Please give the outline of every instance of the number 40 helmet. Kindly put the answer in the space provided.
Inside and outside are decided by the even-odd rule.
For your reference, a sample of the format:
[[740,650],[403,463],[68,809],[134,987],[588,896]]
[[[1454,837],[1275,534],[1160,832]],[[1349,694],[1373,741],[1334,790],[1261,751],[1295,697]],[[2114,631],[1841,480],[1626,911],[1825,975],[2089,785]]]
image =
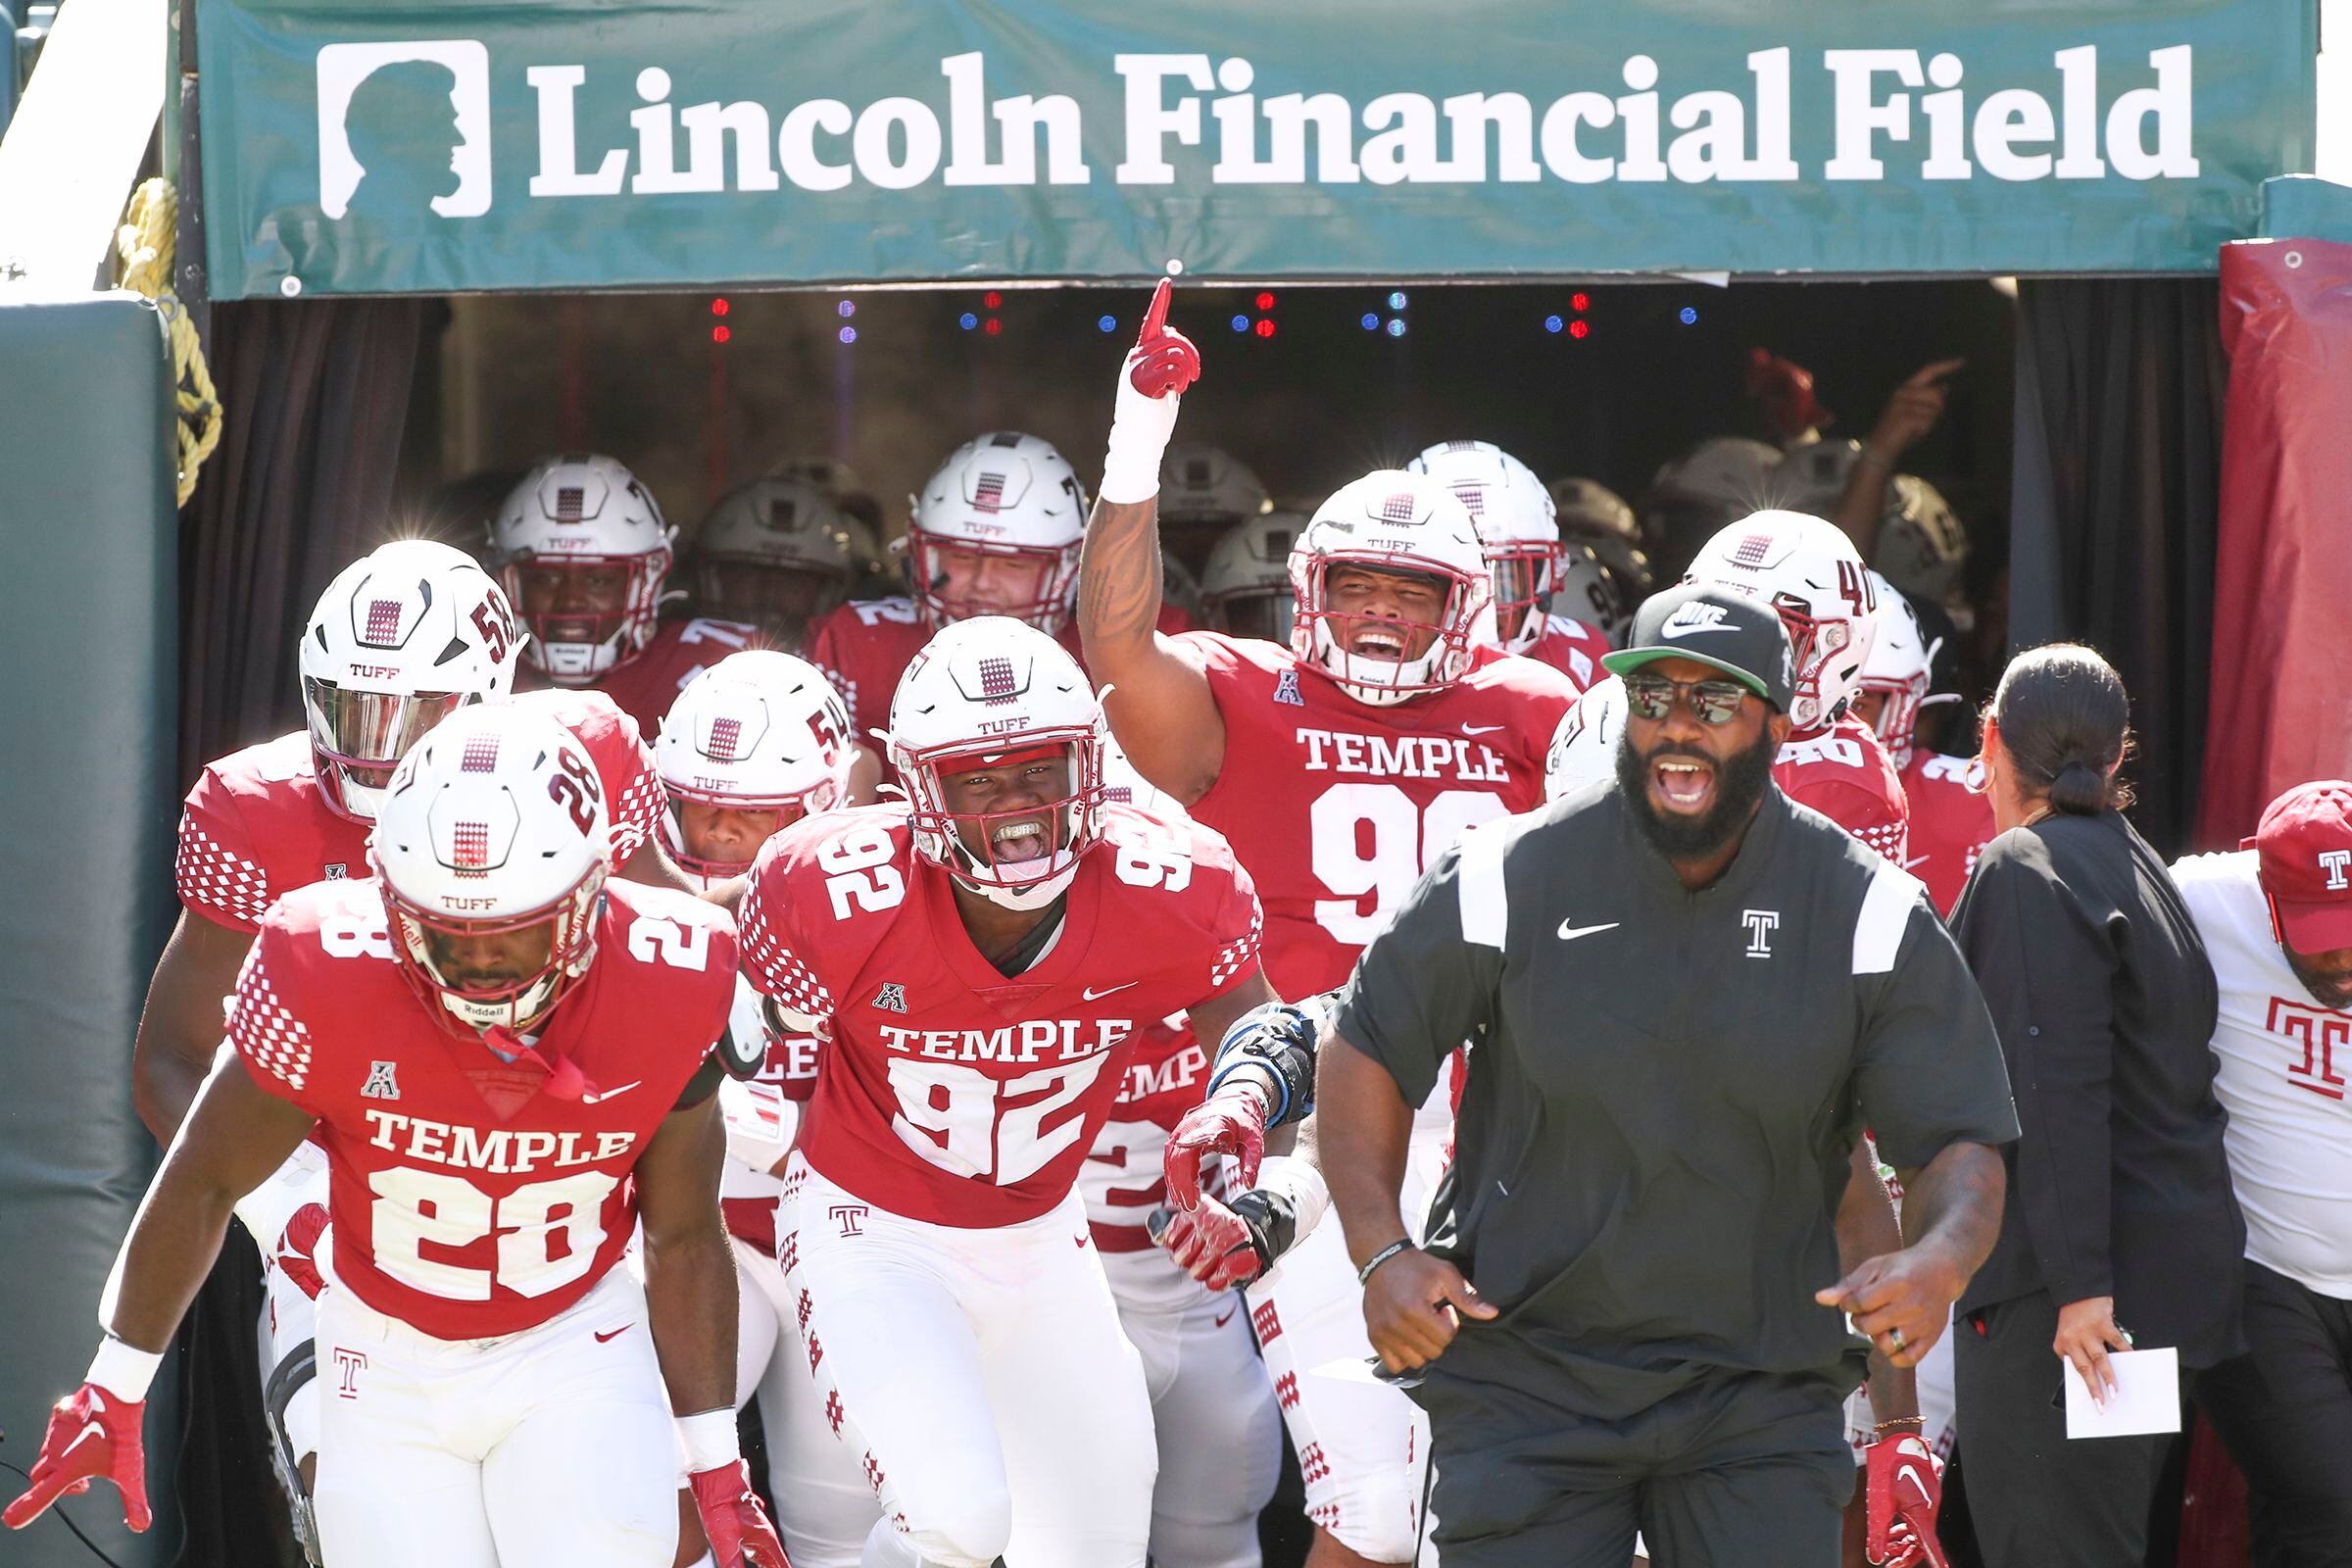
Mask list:
[[1685,579],[1736,591],[1775,608],[1787,628],[1794,653],[1796,679],[1788,716],[1798,738],[1814,735],[1836,723],[1858,687],[1878,610],[1877,588],[1857,550],[1841,529],[1822,518],[1795,512],[1763,511],[1720,530],[1700,549]]
[[523,634],[516,629],[507,597],[471,558],[445,543],[416,539],[390,541],[338,573],[318,602],[301,638],[298,660],[302,698],[321,798],[337,814],[363,821],[374,818],[393,770],[416,741],[461,708],[509,694]]

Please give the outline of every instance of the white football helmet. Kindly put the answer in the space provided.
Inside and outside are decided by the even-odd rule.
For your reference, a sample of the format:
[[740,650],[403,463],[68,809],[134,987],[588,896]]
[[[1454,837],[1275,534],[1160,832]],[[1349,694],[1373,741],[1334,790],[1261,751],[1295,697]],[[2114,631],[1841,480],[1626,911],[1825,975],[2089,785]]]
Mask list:
[[1794,486],[1781,471],[1782,453],[1764,442],[1739,437],[1716,437],[1701,442],[1659,468],[1642,502],[1642,528],[1651,548],[1690,549],[1689,541],[1706,538],[1724,525],[1752,513],[1788,505]]
[[1289,567],[1290,554],[1308,518],[1297,513],[1265,513],[1233,525],[1219,540],[1210,554],[1202,583],[1200,619],[1205,628],[1238,637],[1289,643],[1295,611]]
[[1558,577],[1560,535],[1551,495],[1523,463],[1490,442],[1454,439],[1430,446],[1407,464],[1407,470],[1431,476],[1451,490],[1470,514],[1493,576],[1493,606],[1503,648],[1521,654],[1541,639]]
[[[914,849],[964,886],[1008,908],[1042,908],[1066,890],[1084,854],[1101,840],[1106,727],[1100,703],[1075,660],[1052,636],[1020,620],[989,614],[956,621],[938,632],[909,665],[893,695],[887,755],[910,802]],[[951,811],[945,780],[964,771],[1030,760],[1058,765],[1047,800],[1007,809],[960,813]],[[998,858],[999,845],[1033,848],[1035,853]]]
[[1212,446],[1179,443],[1169,447],[1163,458],[1156,511],[1162,522],[1201,522],[1223,525],[1272,510],[1269,492],[1253,471],[1231,455]]
[[1611,674],[1588,689],[1564,713],[1548,747],[1545,760],[1545,798],[1549,801],[1615,777],[1619,745],[1625,730],[1628,703],[1623,682]]
[[1870,650],[1861,671],[1857,688],[1886,694],[1874,727],[1887,747],[1897,771],[1907,769],[1915,749],[1917,720],[1922,708],[1931,704],[1959,701],[1957,694],[1930,695],[1933,662],[1942,644],[1927,640],[1911,603],[1882,575],[1872,572],[1880,606]]
[[1772,606],[1781,615],[1794,650],[1796,676],[1789,715],[1796,738],[1808,738],[1834,725],[1857,688],[1879,607],[1876,585],[1850,539],[1831,522],[1800,513],[1765,510],[1720,530],[1699,552],[1684,580],[1727,588]]
[[838,605],[878,548],[865,524],[844,512],[821,487],[800,479],[764,478],[740,487],[719,500],[695,536],[692,558],[695,598],[702,610],[716,617],[759,626],[783,640],[796,640],[807,622]]
[[1564,475],[1547,485],[1564,541],[1581,541],[1590,546],[1617,579],[1629,607],[1637,604],[1651,591],[1654,574],[1639,519],[1633,510],[1617,493],[1592,479]]
[[776,830],[808,814],[837,808],[846,798],[854,756],[849,715],[832,682],[812,664],[779,651],[752,650],[731,655],[694,679],[672,703],[655,745],[656,764],[671,808],[663,818],[667,848],[679,865],[712,883],[746,871],[759,848],[755,843],[739,860],[714,858],[693,853],[685,839],[680,802],[779,814]]
[[[1073,468],[1049,442],[1018,432],[995,432],[964,443],[932,474],[915,503],[906,542],[912,595],[933,626],[940,627],[976,615],[997,614],[1017,618],[1053,635],[1066,622],[1075,586],[1088,502]],[[957,595],[942,557],[947,553],[1025,564],[1031,575],[1006,604]]]
[[[1292,647],[1300,662],[1328,675],[1349,696],[1370,706],[1392,706],[1454,684],[1469,668],[1482,615],[1490,609],[1492,583],[1483,547],[1467,510],[1449,489],[1427,475],[1397,470],[1377,470],[1344,486],[1321,505],[1294,544],[1289,563],[1295,605]],[[1333,565],[1350,565],[1437,579],[1446,599],[1429,648],[1417,658],[1390,659],[1351,653],[1346,647],[1347,628],[1336,629],[1325,583]]]
[[393,770],[415,742],[461,707],[508,695],[524,633],[518,629],[505,594],[468,555],[444,543],[415,539],[390,541],[337,574],[318,603],[302,635],[298,660],[302,698],[321,798],[336,813],[360,821],[374,819]]
[[[608,809],[595,766],[583,746],[561,724],[529,708],[487,704],[454,713],[413,747],[395,771],[376,820],[370,851],[389,920],[393,957],[438,1020],[472,1030],[526,1031],[585,973],[594,954],[594,922],[610,861]],[[530,954],[533,969],[486,978],[466,972],[475,939],[502,937]],[[543,949],[521,936],[544,929]]]
[[558,684],[582,687],[640,653],[654,635],[676,534],[644,485],[618,461],[599,455],[568,455],[542,462],[510,494],[491,527],[491,556],[510,599],[533,635],[524,658]]
[[1783,449],[1784,504],[1795,510],[1827,516],[1835,509],[1861,455],[1861,443],[1851,438],[1816,437],[1788,442]]
[[1564,542],[1551,603],[1554,612],[1585,621],[1598,629],[1613,646],[1621,642],[1635,607],[1618,576],[1592,543],[1579,539]]
[[1895,587],[1932,605],[1943,605],[1956,590],[1971,548],[1966,528],[1936,486],[1911,474],[1896,474],[1888,486],[1887,501],[1874,548],[1874,566]]

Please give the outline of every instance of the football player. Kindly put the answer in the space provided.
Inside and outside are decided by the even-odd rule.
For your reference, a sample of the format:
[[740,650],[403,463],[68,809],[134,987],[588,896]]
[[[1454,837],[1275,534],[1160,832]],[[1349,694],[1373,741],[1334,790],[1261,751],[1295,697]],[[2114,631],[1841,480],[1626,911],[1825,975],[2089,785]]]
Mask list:
[[[1148,1021],[1140,1030],[1114,1103],[1079,1171],[1078,1184],[1124,1333],[1142,1360],[1161,1463],[1153,1491],[1150,1558],[1156,1568],[1258,1568],[1257,1516],[1270,1500],[1279,1477],[1282,1440],[1274,1394],[1238,1296],[1221,1280],[1197,1279],[1155,1243],[1151,1220],[1168,1201],[1163,1160],[1169,1133],[1209,1089],[1210,1063],[1206,1051],[1180,1018]],[[1182,821],[1184,809],[1141,778],[1114,746],[1105,747],[1106,798]]]
[[1874,572],[1882,607],[1870,653],[1863,665],[1853,705],[1857,721],[1870,724],[1887,748],[1907,799],[1909,817],[1907,867],[1926,884],[1940,913],[1949,916],[1984,846],[1996,834],[1981,764],[1974,759],[1939,754],[1917,744],[1918,717],[1926,706],[1958,701],[1952,694],[1931,695],[1932,665],[1937,646],[1927,640],[1909,600]]
[[609,456],[564,455],[541,463],[513,489],[490,527],[490,557],[508,597],[531,634],[521,656],[532,684],[602,691],[628,713],[648,740],[656,736],[671,701],[703,668],[751,644],[755,628],[738,622],[702,618],[660,624],[661,606],[680,594],[666,592],[677,529],[666,523],[651,493],[628,468]]
[[1275,510],[1266,487],[1252,470],[1226,451],[1206,445],[1177,443],[1169,448],[1161,463],[1160,513],[1164,562],[1174,568],[1169,574],[1172,584],[1183,579],[1203,581],[1214,547],[1234,526]]
[[[522,634],[500,588],[463,552],[428,540],[393,540],[338,574],[315,606],[297,656],[307,727],[211,762],[184,801],[174,870],[183,912],[153,973],[134,1047],[131,1089],[139,1113],[160,1144],[169,1147],[213,1063],[220,1039],[221,998],[231,992],[264,913],[276,896],[312,882],[366,876],[368,840],[390,774],[411,746],[440,721],[466,705],[507,700]],[[313,1302],[319,1290],[326,1178],[322,1153],[306,1145],[278,1174],[242,1197],[236,1212],[265,1256],[262,1376],[274,1463],[293,1506],[297,1533],[310,1544],[311,1525],[304,1499],[317,1446],[318,1402],[311,1347]],[[652,759],[627,716],[597,694],[553,692],[513,700],[567,726],[595,763],[627,875],[653,884],[676,880],[652,842],[662,797]]]
[[1212,548],[1202,581],[1201,628],[1238,638],[1288,643],[1295,612],[1289,573],[1289,557],[1298,536],[1308,520],[1304,514],[1277,511],[1235,524]]
[[1000,1556],[1028,1568],[1143,1568],[1152,1519],[1154,1455],[1151,1403],[1136,1353],[1123,1337],[1074,1180],[1118,1093],[1140,1030],[1175,1013],[1208,1039],[1271,995],[1257,964],[1260,911],[1249,878],[1214,832],[1104,802],[1102,711],[1076,662],[1046,633],[1006,617],[979,616],[944,627],[908,667],[892,706],[888,744],[905,802],[803,819],[767,842],[740,910],[746,967],[792,1029],[830,1028],[788,1185],[777,1252],[829,1417],[858,1457],[885,1512],[866,1545],[865,1564],[987,1568]]
[[[728,1034],[759,1066],[749,1080],[731,1079],[719,1087],[729,1156],[719,1193],[740,1277],[736,1404],[759,1397],[779,1529],[799,1568],[855,1568],[879,1510],[855,1455],[835,1439],[807,1369],[798,1323],[775,1260],[775,1216],[803,1107],[815,1087],[817,1038],[810,1032],[784,1029],[748,979],[739,978]],[[847,795],[852,758],[846,711],[830,683],[813,665],[778,651],[748,651],[728,657],[688,687],[671,707],[655,753],[669,807],[662,825],[678,863],[710,886],[746,874],[765,840],[806,816],[840,807]]]
[[[1654,577],[1642,527],[1633,510],[1617,493],[1590,478],[1563,475],[1550,481],[1546,488],[1554,503],[1555,516],[1564,538],[1589,545],[1609,571],[1620,594],[1625,614],[1630,618],[1631,609],[1652,590]],[[1613,640],[1622,633],[1618,627],[1609,629]]]
[[1742,437],[1717,437],[1701,441],[1658,469],[1642,498],[1641,509],[1642,534],[1662,575],[1673,582],[1705,540],[1729,523],[1760,510],[1771,510],[1789,504],[1798,489],[1793,479],[1782,472],[1783,453],[1766,443]]
[[[1165,323],[1165,284],[1122,371],[1101,498],[1088,532],[1078,610],[1089,661],[1122,747],[1142,774],[1229,840],[1267,903],[1267,972],[1279,994],[1301,999],[1336,987],[1431,860],[1472,824],[1541,804],[1544,751],[1575,689],[1559,671],[1477,642],[1493,580],[1471,517],[1454,494],[1428,476],[1390,469],[1351,482],[1326,501],[1294,543],[1288,562],[1297,610],[1288,646],[1199,631],[1171,638],[1153,629],[1158,607],[1154,497],[1181,392],[1199,371],[1197,351]],[[1249,1298],[1283,1410],[1305,1471],[1316,1566],[1410,1561],[1419,1536],[1427,1421],[1396,1389],[1306,1374],[1336,1358],[1368,1355],[1358,1286],[1336,1226],[1314,1230]],[[1420,1211],[1446,1159],[1451,1103],[1439,1094],[1418,1123],[1404,1207]]]
[[796,651],[810,620],[840,605],[877,549],[865,524],[842,510],[817,485],[797,479],[765,478],[744,485],[719,500],[694,539],[691,565],[696,605],[715,619],[756,627],[765,647]]
[[[127,1522],[147,1527],[140,1428],[147,1387],[179,1319],[216,1255],[233,1204],[317,1131],[331,1169],[332,1289],[318,1300],[318,1358],[340,1396],[322,1402],[317,1511],[322,1556],[340,1568],[429,1562],[440,1568],[604,1564],[663,1568],[675,1543],[674,1479],[682,1449],[703,1525],[724,1568],[785,1562],[736,1451],[732,1399],[733,1274],[715,1196],[723,1148],[710,1056],[732,999],[735,943],[725,913],[681,893],[608,881],[612,845],[603,785],[584,747],[552,718],[508,705],[455,712],[412,746],[384,789],[371,847],[373,876],[313,883],[273,902],[235,986],[227,1038],[142,1204],[100,1305],[106,1336],[82,1387],[54,1409],[29,1490],[6,1515],[19,1528],[64,1490],[105,1476],[121,1487]],[[641,1222],[647,1285],[613,1268]]]
[[[909,595],[844,604],[810,625],[805,655],[833,678],[853,715],[854,735],[861,745],[886,725],[894,692],[914,656],[939,628],[982,613],[1013,617],[1056,638],[1075,656],[1079,642],[1069,614],[1087,503],[1075,472],[1056,450],[1039,437],[997,431],[964,443],[930,476],[916,502],[905,541]],[[1182,615],[1171,615],[1170,630],[1191,624]]]
[[[1609,635],[1597,625],[1551,610],[1562,589],[1570,557],[1560,534],[1550,494],[1522,463],[1489,442],[1460,440],[1431,445],[1408,464],[1407,470],[1431,476],[1452,492],[1471,515],[1493,578],[1491,616],[1484,639],[1510,652],[1539,660],[1567,675],[1580,693],[1600,675],[1598,659],[1610,649]],[[1563,603],[1597,609],[1606,601],[1613,621],[1624,617],[1592,551],[1580,545],[1576,559],[1583,571]]]

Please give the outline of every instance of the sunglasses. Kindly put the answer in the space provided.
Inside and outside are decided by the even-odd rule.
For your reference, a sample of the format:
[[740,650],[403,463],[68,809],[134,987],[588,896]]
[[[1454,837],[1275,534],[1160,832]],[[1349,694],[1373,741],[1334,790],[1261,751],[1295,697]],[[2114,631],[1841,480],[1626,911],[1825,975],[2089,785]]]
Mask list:
[[1677,681],[1657,674],[1636,674],[1623,678],[1631,711],[1648,722],[1666,719],[1678,700],[1687,702],[1693,715],[1703,724],[1713,727],[1730,723],[1749,693],[1744,687],[1727,680]]

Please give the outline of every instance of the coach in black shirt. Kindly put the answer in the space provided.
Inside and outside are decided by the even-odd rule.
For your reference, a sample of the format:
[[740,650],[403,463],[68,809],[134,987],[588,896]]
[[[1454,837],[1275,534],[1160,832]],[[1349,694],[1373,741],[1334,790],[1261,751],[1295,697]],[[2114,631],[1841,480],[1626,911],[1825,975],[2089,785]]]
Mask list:
[[[1975,985],[1916,881],[1771,785],[1792,681],[1790,651],[1777,614],[1735,594],[1685,586],[1645,602],[1630,648],[1605,660],[1627,682],[1630,711],[1616,781],[1472,831],[1436,864],[1361,960],[1324,1045],[1318,1090],[1321,1161],[1366,1287],[1366,1326],[1390,1369],[1428,1368],[1417,1396],[1433,1415],[1436,1538],[1447,1567],[1623,1568],[1640,1528],[1656,1563],[1822,1568],[1838,1560],[1841,1509],[1855,1483],[1839,1408],[1868,1353],[1831,1299],[1901,1366],[1917,1363],[1995,1233],[2002,1185],[1995,1146],[2016,1130],[1996,1044]],[[1458,1128],[1453,1242],[1428,1253],[1406,1247],[1396,1200],[1411,1113],[1463,1040],[1472,1040]],[[1839,1277],[1834,1219],[1864,1123],[1905,1181],[1907,1246]]]

